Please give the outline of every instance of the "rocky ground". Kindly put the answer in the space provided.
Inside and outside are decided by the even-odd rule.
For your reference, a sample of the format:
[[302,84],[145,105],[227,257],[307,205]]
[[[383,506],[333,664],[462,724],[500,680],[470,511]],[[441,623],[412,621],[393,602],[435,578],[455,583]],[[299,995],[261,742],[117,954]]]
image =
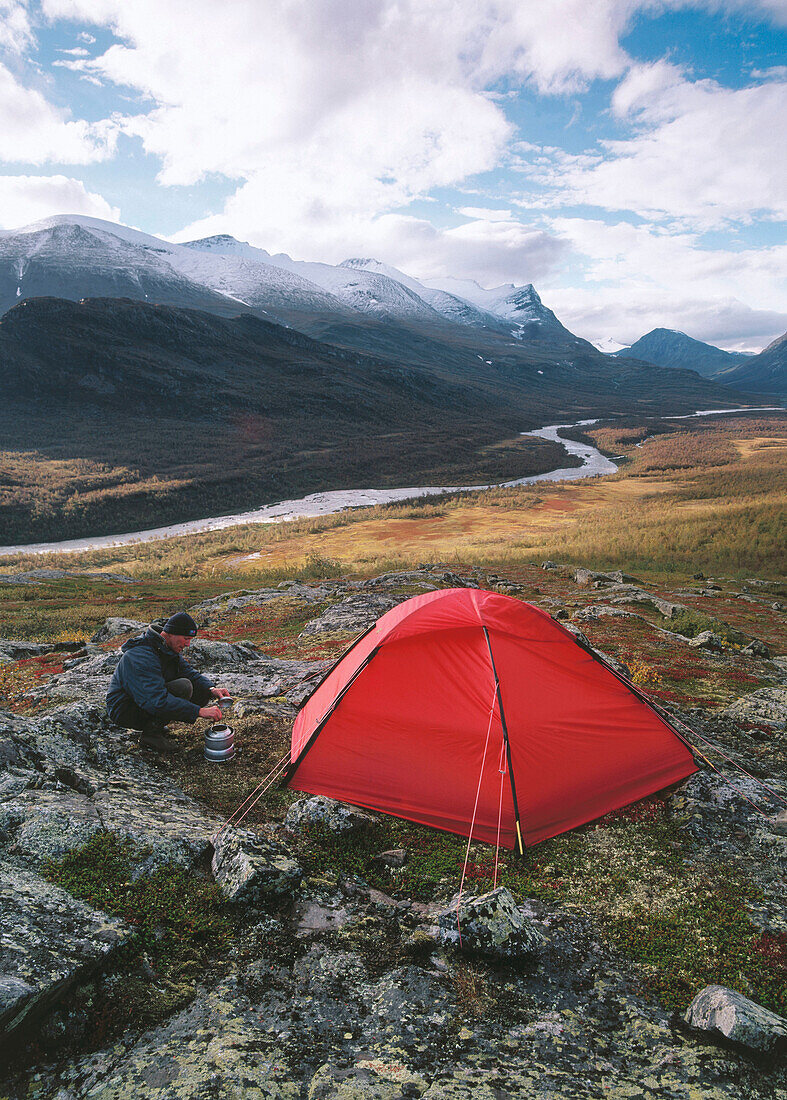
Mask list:
[[[140,749],[108,721],[102,703],[121,641],[145,625],[141,619],[110,617],[83,646],[0,638],[7,710],[0,712],[0,1026],[6,1063],[0,1097],[51,1100],[240,1097],[367,1098],[645,1097],[686,1099],[787,1097],[787,922],[784,917],[787,826],[776,817],[787,797],[783,740],[787,715],[787,649],[784,589],[764,583],[697,582],[675,591],[624,576],[546,565],[506,576],[431,567],[363,580],[334,580],[220,594],[189,609],[204,626],[190,659],[236,697],[232,721],[242,753],[228,766],[204,763],[197,728],[175,727],[182,751],[162,758]],[[523,865],[504,855],[501,887],[491,892],[490,850],[473,845],[457,941],[455,905],[465,846],[454,838],[290,792],[270,791],[237,830],[217,831],[285,751],[295,710],[350,639],[395,604],[422,590],[478,584],[539,603],[584,636],[692,729],[695,743],[734,785],[707,766],[679,788],[534,849]],[[32,575],[15,583],[45,585],[48,578]],[[725,757],[744,765],[750,775],[736,774]]]

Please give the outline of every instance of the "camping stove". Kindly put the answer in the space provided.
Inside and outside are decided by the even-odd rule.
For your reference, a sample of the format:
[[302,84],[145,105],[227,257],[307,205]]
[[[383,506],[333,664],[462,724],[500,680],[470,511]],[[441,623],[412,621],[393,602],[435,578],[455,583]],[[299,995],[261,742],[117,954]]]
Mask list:
[[204,755],[206,760],[210,762],[229,762],[235,757],[234,732],[231,727],[223,723],[216,723],[205,732],[204,741]]

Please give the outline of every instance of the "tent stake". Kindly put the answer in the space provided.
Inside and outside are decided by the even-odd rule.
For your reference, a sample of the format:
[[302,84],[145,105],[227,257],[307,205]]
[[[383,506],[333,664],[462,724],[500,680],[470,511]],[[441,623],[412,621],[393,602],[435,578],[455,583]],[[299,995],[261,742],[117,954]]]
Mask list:
[[486,641],[493,673],[496,695],[500,714],[502,730],[506,749],[506,755],[511,786],[518,846],[518,853],[520,857],[524,857],[524,846],[520,824],[520,819],[514,775],[512,766],[510,745],[501,694],[499,680],[493,655],[489,633],[487,627],[483,626],[483,631]]

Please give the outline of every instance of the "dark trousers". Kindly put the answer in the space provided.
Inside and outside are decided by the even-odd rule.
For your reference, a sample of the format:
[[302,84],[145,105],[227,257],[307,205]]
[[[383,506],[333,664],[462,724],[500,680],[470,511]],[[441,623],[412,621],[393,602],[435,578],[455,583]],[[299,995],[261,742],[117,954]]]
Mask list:
[[[166,715],[155,717],[151,715],[138,706],[131,698],[127,696],[118,708],[116,724],[126,728],[141,731],[152,725],[163,725],[167,719]],[[166,688],[169,693],[180,698],[191,699],[199,706],[205,705],[211,697],[208,689],[202,688],[195,688],[191,681],[185,677],[166,682]]]

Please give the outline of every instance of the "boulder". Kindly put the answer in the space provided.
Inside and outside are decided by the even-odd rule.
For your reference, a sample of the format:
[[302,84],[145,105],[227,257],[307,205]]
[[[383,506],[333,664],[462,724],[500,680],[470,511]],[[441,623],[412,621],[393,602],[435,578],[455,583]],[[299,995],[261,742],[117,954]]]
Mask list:
[[739,721],[771,726],[777,729],[787,727],[787,687],[776,686],[761,688],[737,700],[721,712],[723,716]]
[[472,578],[460,576],[449,570],[423,564],[416,570],[386,573],[359,583],[359,588],[395,587],[415,585],[422,586],[426,591],[439,586],[455,588],[479,588],[478,581]]
[[469,952],[500,959],[527,957],[537,954],[545,944],[544,936],[514,899],[509,890],[504,887],[499,888],[478,897],[469,897],[460,901],[458,913],[455,902],[437,915],[433,934],[439,943],[458,947]]
[[284,823],[285,827],[292,832],[298,832],[311,825],[320,824],[335,833],[344,833],[371,828],[379,825],[378,818],[357,808],[321,795],[310,798],[297,801],[288,810]]
[[758,639],[754,639],[741,650],[742,655],[762,659],[770,659],[771,655],[770,651],[767,645]]
[[601,587],[612,584],[620,585],[634,583],[635,579],[621,571],[603,572],[594,571],[584,568],[580,568],[575,571],[573,579],[578,585],[586,587],[590,586]]
[[247,670],[249,665],[260,660],[260,653],[252,643],[232,643],[196,638],[190,645],[184,655],[185,659],[198,671],[239,672]]
[[108,722],[104,709],[79,703],[59,708],[41,717],[0,721],[0,749],[9,763],[5,784],[0,785],[0,848],[32,870],[46,861],[83,846],[98,830],[105,829],[133,841],[137,874],[169,861],[188,867],[210,850],[210,838],[222,822],[190,798],[159,769],[148,767],[138,755],[130,754],[131,741]]
[[221,594],[215,597],[204,600],[190,607],[188,612],[198,621],[210,621],[216,614],[239,610],[248,606],[258,606],[271,600],[280,598],[283,594],[280,590],[273,588],[264,588],[255,590],[241,590]]
[[709,985],[698,993],[687,1010],[684,1019],[693,1029],[720,1034],[727,1039],[756,1051],[768,1054],[787,1049],[787,1020],[756,1003],[739,993],[719,985]]
[[269,830],[257,832],[227,828],[215,839],[212,869],[215,880],[226,898],[232,902],[253,905],[279,899],[294,894],[303,878],[301,868],[282,844],[276,840]]
[[392,849],[381,853],[374,857],[373,862],[380,865],[397,868],[405,865],[408,858],[408,849],[400,848],[402,849]]
[[52,651],[54,647],[51,643],[38,643],[0,638],[0,659],[4,658],[9,661],[15,661],[41,655]]
[[355,632],[366,629],[371,626],[384,614],[401,601],[387,595],[359,593],[346,598],[339,603],[330,607],[319,616],[306,624],[299,637],[303,638],[321,634]]
[[695,636],[688,641],[689,646],[714,652],[720,653],[725,651],[728,647],[724,638],[720,635],[710,630],[705,630]]
[[119,617],[108,617],[103,624],[92,636],[90,641],[95,644],[99,644],[119,636],[143,632],[147,629],[148,624],[143,622]]
[[108,959],[132,932],[123,922],[112,918],[71,897],[66,891],[30,872],[0,858],[0,1037],[6,1036],[42,1013],[66,993],[74,982],[83,978]]
[[571,617],[573,621],[590,621],[608,617],[625,618],[640,618],[636,614],[618,607],[606,604],[598,604],[583,608],[573,613]]

